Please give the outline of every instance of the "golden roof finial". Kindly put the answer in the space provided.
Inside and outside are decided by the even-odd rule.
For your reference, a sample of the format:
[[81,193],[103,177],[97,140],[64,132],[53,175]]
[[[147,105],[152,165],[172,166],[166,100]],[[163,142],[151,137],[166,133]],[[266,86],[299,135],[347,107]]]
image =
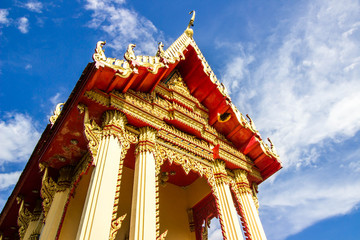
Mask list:
[[187,34],[191,39],[193,35],[193,31],[190,27],[194,26],[195,16],[195,10],[192,11],[188,14],[193,14],[188,25],[186,30],[185,31],[186,35]]
[[188,13],[191,14],[193,14],[189,23],[187,29],[190,29],[190,27],[194,26],[195,14],[195,10],[192,11]]

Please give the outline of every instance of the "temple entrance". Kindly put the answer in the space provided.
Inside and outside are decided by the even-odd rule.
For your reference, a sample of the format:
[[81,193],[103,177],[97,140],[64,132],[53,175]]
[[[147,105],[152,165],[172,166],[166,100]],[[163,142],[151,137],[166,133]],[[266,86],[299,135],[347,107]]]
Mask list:
[[[167,230],[168,232],[166,239],[202,239],[197,237],[196,221],[196,217],[193,206],[195,206],[204,199],[208,198],[208,196],[212,196],[210,187],[205,177],[202,177],[197,173],[191,170],[187,175],[181,166],[174,163],[171,165],[169,161],[165,161],[161,168],[161,171],[159,179],[159,192],[160,234]],[[212,210],[216,211],[216,207]]]

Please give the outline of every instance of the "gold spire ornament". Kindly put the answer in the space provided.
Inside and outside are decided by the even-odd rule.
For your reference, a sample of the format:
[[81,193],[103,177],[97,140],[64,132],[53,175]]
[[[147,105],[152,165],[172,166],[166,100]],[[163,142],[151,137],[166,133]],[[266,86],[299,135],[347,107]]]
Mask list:
[[52,125],[54,124],[60,114],[62,110],[62,108],[64,105],[64,103],[60,103],[58,104],[57,104],[56,108],[49,120]]
[[188,14],[193,14],[188,25],[186,30],[185,31],[186,35],[191,38],[193,37],[193,31],[190,27],[194,26],[195,16],[195,10],[192,11]]

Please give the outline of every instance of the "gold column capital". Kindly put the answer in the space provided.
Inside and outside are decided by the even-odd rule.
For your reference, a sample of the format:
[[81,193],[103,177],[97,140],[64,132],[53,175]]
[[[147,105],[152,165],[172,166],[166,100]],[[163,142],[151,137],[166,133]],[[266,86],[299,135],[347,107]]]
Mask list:
[[64,191],[71,186],[72,181],[73,177],[73,167],[71,166],[64,166],[66,167],[62,167],[59,171],[59,177],[57,183],[56,192],[60,192]]
[[236,186],[238,190],[246,192],[250,192],[251,194],[251,190],[248,178],[247,179],[248,173],[246,170],[241,169],[237,169],[233,171],[234,173],[234,178]]
[[140,153],[148,151],[149,152],[155,152],[155,147],[157,132],[157,130],[148,126],[138,129],[140,130],[139,139],[139,141],[137,146],[135,152],[136,155]]
[[113,126],[119,129],[120,130],[124,130],[127,123],[127,119],[125,115],[119,111],[115,110],[109,110],[104,113],[102,117],[103,122],[102,123],[103,128],[111,126]]
[[238,183],[245,183],[249,185],[249,182],[247,176],[248,176],[248,172],[245,170],[241,169],[237,169],[233,171],[234,173],[235,182]]
[[224,183],[228,184],[230,183],[230,179],[228,175],[227,176],[226,165],[225,161],[219,160],[221,159],[216,159],[213,163],[213,169],[215,184],[219,184]]

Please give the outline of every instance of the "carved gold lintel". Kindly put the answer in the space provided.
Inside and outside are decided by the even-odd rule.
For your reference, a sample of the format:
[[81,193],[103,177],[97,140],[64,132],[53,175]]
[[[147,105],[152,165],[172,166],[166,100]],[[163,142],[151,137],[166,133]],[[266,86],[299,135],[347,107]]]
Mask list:
[[[185,154],[180,151],[176,151],[176,148],[170,144],[160,140],[156,146],[156,153],[159,158],[155,160],[161,161],[155,165],[161,166],[164,161],[167,160],[172,164],[174,163],[181,166],[184,170],[187,175],[191,170],[197,173],[201,176],[205,176],[210,185],[214,185],[214,175],[210,166],[205,164],[195,156],[191,157],[192,154],[189,153]],[[157,174],[160,174],[160,169],[157,169]]]

